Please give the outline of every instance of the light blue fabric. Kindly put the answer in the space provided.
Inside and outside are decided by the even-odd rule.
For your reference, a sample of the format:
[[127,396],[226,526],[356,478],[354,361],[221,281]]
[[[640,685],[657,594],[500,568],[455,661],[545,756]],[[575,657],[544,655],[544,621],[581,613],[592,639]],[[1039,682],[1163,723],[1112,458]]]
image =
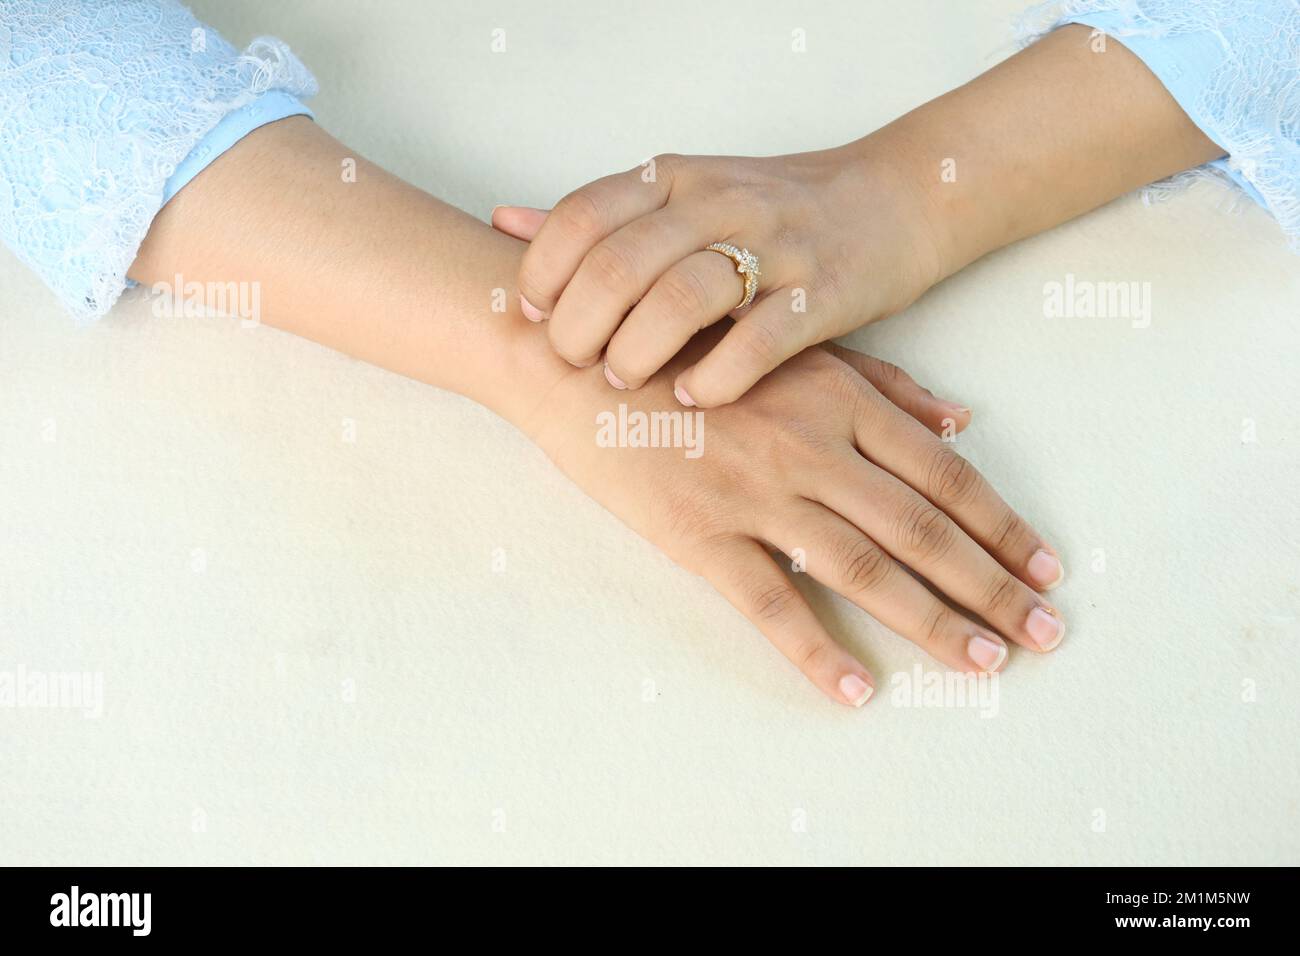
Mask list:
[[1295,0],[1058,0],[1033,6],[1022,17],[1018,28],[1024,44],[1065,23],[1082,23],[1123,44],[1146,64],[1199,129],[1226,152],[1228,157],[1147,188],[1147,199],[1160,199],[1198,177],[1217,175],[1234,183],[1277,219],[1295,251],[1300,252],[1300,4]]
[[317,92],[316,80],[284,43],[269,37],[257,37],[242,54],[175,0],[0,0],[0,238],[54,290],[75,316],[87,321],[108,312],[127,284],[126,274],[162,202],[241,136],[274,116],[303,110],[299,100]]
[[[300,102],[317,91],[315,79],[284,43],[259,37],[241,54],[174,0],[0,0],[0,238],[49,285],[76,316],[87,320],[107,313],[125,287],[127,271],[158,209],[203,168],[251,130],[286,115],[311,114]],[[1020,24],[1024,43],[1063,23],[1083,22],[1117,39],[1145,61],[1195,123],[1229,155],[1207,168],[1229,177],[1272,213],[1300,252],[1300,7],[1295,0],[1057,0],[1032,7]],[[1183,175],[1148,189],[1147,196],[1161,196],[1190,177]]]
[[226,115],[204,136],[179,165],[165,184],[162,203],[166,204],[200,172],[249,133],[266,124],[295,115],[305,115],[314,118],[314,114],[298,98],[280,90],[274,90],[263,94],[250,103]]

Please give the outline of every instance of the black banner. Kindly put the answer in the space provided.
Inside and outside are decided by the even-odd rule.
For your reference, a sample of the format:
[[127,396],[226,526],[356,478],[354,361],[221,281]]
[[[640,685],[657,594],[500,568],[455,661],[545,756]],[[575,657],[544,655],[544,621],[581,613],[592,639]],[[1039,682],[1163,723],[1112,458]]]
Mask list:
[[548,874],[543,885],[527,873],[512,887],[514,874],[445,873],[430,869],[249,869],[13,868],[1,871],[0,926],[6,944],[149,945],[153,941],[168,943],[320,942],[334,946],[486,925],[490,941],[499,942],[503,931],[531,929],[543,941],[562,925],[564,937],[608,938],[610,919],[623,923],[625,933],[642,941],[748,937],[773,931],[809,934],[808,944],[838,936],[840,945],[877,939],[925,945],[946,941],[985,943],[1021,938],[1027,942],[1108,940],[1181,945],[1199,939],[1226,946],[1270,937],[1291,927],[1297,881],[1295,869],[859,869],[820,879],[808,872],[791,877],[768,873],[751,883],[751,872],[680,874],[660,883],[653,874],[635,874],[633,886],[621,887],[607,874],[595,889],[586,873]]

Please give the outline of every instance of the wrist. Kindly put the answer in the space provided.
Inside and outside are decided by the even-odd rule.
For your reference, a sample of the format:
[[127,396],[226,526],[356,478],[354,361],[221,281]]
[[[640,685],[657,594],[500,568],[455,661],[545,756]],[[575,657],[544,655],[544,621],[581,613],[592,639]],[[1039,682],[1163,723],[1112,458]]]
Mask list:
[[553,404],[564,391],[567,382],[592,370],[576,368],[557,356],[549,342],[544,324],[530,322],[521,314],[516,295],[505,315],[494,314],[491,319],[498,324],[491,333],[490,358],[472,371],[471,380],[456,390],[487,408],[516,427],[523,434],[549,454],[544,441],[548,422],[553,415]]
[[[855,219],[861,224],[856,232],[861,241],[881,243],[892,251],[893,273],[898,283],[893,302],[886,304],[886,315],[904,308],[955,270],[943,213],[929,179],[928,164],[905,137],[886,134],[888,127],[834,151],[841,166],[842,202],[857,210]],[[934,163],[934,179],[939,178],[938,162]]]

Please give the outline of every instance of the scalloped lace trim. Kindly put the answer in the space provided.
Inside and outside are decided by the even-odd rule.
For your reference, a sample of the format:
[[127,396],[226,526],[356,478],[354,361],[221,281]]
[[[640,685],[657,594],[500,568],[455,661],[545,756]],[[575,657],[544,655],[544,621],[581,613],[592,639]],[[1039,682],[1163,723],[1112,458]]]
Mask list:
[[[1208,31],[1219,39],[1225,55],[1206,80],[1195,108],[1210,128],[1206,133],[1229,154],[1225,165],[1252,186],[1288,237],[1291,248],[1300,253],[1300,47],[1300,6],[1291,0],[1051,0],[1028,9],[1016,22],[1017,41],[1023,47],[1072,18],[1100,13],[1121,15],[1125,27],[1115,35],[1122,42],[1125,34],[1155,38]],[[1192,182],[1207,178],[1234,185],[1232,178],[1215,166],[1202,166],[1148,186],[1142,191],[1145,203],[1163,200]]]
[[161,204],[165,182],[194,147],[223,117],[271,89],[306,98],[318,92],[315,78],[284,43],[272,37],[257,37],[242,54],[174,0],[129,0],[107,4],[83,0],[0,0],[0,236],[58,295],[80,320],[87,321],[107,313],[126,287],[126,274]]

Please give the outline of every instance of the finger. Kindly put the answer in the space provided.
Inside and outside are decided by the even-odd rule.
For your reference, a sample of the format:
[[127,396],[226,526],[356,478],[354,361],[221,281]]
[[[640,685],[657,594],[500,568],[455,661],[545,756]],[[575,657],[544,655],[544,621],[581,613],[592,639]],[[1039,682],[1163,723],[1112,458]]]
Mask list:
[[606,350],[606,375],[616,387],[638,388],[684,347],[697,332],[726,316],[736,304],[738,276],[731,260],[714,252],[702,251],[690,255],[674,265],[659,278],[617,329]]
[[1065,574],[1061,562],[1049,544],[1001,498],[974,466],[955,452],[950,443],[940,441],[912,417],[885,403],[866,404],[855,426],[859,451],[870,461],[893,474],[950,516],[966,533],[1014,575],[1038,590],[1048,590],[1059,585]]
[[914,642],[944,664],[960,671],[997,671],[1004,665],[1008,650],[1000,637],[951,609],[906,571],[870,537],[838,515],[813,502],[807,502],[778,522],[771,532],[771,542],[788,555],[800,548],[806,560],[806,570],[817,580],[846,597],[896,633]]
[[494,208],[491,217],[491,223],[494,228],[513,237],[530,243],[541,227],[549,211],[530,207],[510,206],[502,205]]
[[718,551],[704,575],[722,595],[759,629],[777,649],[801,670],[807,678],[832,700],[858,707],[862,706],[875,690],[870,674],[856,659],[830,637],[802,596],[771,558],[756,541],[745,539],[730,543]]
[[797,321],[800,314],[793,312],[791,296],[778,288],[760,300],[730,329],[719,343],[695,365],[679,374],[675,384],[678,399],[684,404],[707,408],[727,404],[739,398],[761,378],[784,361],[812,343],[814,335],[812,324]]
[[629,222],[661,207],[666,201],[671,180],[666,165],[650,182],[643,181],[639,168],[603,178],[586,185],[563,198],[547,216],[523,257],[519,276],[520,292],[525,314],[536,320],[549,316],[565,287],[591,249],[602,240]]
[[885,397],[937,434],[943,436],[959,433],[967,427],[971,420],[971,410],[954,402],[939,399],[919,384],[906,372],[897,366],[873,356],[844,347],[832,342],[825,342],[822,346],[857,371],[865,378]]
[[701,225],[675,210],[659,210],[637,219],[607,237],[592,248],[566,286],[553,310],[548,331],[552,345],[559,354],[573,364],[586,365],[599,355],[629,311],[662,275],[677,262],[699,249]]
[[957,604],[976,615],[1009,640],[1036,651],[1050,651],[1059,644],[1065,628],[1058,612],[1022,581],[1012,575],[941,510],[893,476],[851,452],[827,462],[817,481],[816,499],[870,536],[898,561],[918,573]]

